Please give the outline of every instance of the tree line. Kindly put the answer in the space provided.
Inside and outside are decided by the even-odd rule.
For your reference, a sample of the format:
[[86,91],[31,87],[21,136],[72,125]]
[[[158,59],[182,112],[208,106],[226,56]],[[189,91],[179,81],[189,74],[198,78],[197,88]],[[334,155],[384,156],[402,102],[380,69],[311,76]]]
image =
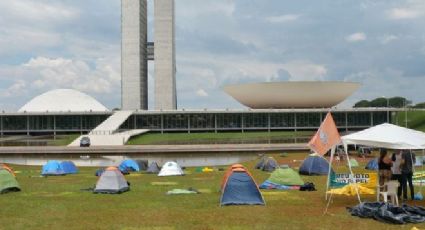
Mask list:
[[355,103],[353,107],[355,108],[376,107],[384,107],[401,108],[405,107],[414,108],[425,108],[425,102],[419,103],[414,105],[413,106],[411,101],[403,97],[394,97],[388,98],[380,97],[369,101],[367,100],[362,100]]

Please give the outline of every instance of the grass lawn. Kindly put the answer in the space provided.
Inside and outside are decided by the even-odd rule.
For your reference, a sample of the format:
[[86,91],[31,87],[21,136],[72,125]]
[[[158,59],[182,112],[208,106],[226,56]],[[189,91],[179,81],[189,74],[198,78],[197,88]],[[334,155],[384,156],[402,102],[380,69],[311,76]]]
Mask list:
[[407,120],[407,124],[408,128],[410,128],[418,130],[425,132],[425,111],[407,111],[407,119],[406,118],[406,113],[404,112],[398,112],[395,118],[394,123],[400,126],[404,127],[406,122],[405,121]]
[[297,132],[287,131],[275,131],[271,132],[232,132],[210,133],[163,133],[165,134],[158,133],[149,133],[138,136],[130,139],[127,145],[143,145],[156,144],[179,143],[183,143],[187,142],[194,143],[195,140],[198,143],[227,143],[232,142],[251,143],[255,143],[259,141],[267,141],[276,139],[280,140],[283,139],[299,137],[310,137],[315,132],[309,131],[301,131]]
[[[210,173],[197,173],[194,168],[187,168],[187,176],[175,177],[159,177],[152,175],[137,173],[125,176],[131,184],[131,191],[118,195],[102,195],[80,190],[94,185],[97,179],[94,175],[95,168],[80,168],[80,173],[76,175],[43,178],[38,176],[40,167],[14,166],[17,172],[17,178],[23,191],[15,193],[0,195],[0,229],[188,229],[341,229],[410,229],[415,226],[421,229],[425,229],[425,224],[412,224],[400,226],[381,223],[370,219],[364,219],[353,217],[346,211],[346,207],[357,205],[356,197],[335,196],[331,205],[328,214],[322,215],[326,205],[324,195],[326,176],[303,176],[304,182],[314,182],[318,191],[312,192],[290,191],[262,191],[267,206],[231,206],[219,207],[220,192],[218,192],[223,172],[217,171]],[[292,167],[298,167],[307,153],[292,153],[287,157],[279,157],[277,153],[274,156],[280,164],[288,164]],[[165,195],[166,191],[176,188],[189,188],[190,186],[199,189],[205,193],[193,195]],[[256,161],[244,163],[250,170],[258,184],[264,181],[270,174],[252,169]],[[363,171],[364,166],[369,159],[358,159],[361,167],[355,171]],[[425,206],[425,201],[415,201],[410,204]],[[364,200],[374,200],[375,196],[365,196]],[[340,166],[337,171],[346,171],[346,166]],[[155,183],[161,185],[152,185],[152,182],[176,182],[174,183]]]

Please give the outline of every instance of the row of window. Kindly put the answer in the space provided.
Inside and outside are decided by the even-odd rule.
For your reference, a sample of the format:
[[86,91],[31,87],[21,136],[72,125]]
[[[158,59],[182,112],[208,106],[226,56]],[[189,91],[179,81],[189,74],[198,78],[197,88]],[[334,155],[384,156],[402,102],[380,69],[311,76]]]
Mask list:
[[[140,129],[163,130],[202,130],[225,129],[275,129],[296,128],[316,129],[320,124],[326,113],[308,113],[221,113],[215,114],[211,113],[199,114],[175,114],[141,115],[132,115],[119,129]],[[41,130],[90,130],[94,128],[107,118],[109,115],[68,115],[60,116],[47,115],[43,116],[0,116],[1,131]],[[387,122],[387,116],[386,112],[334,112],[333,117],[338,127],[364,127],[371,126]]]

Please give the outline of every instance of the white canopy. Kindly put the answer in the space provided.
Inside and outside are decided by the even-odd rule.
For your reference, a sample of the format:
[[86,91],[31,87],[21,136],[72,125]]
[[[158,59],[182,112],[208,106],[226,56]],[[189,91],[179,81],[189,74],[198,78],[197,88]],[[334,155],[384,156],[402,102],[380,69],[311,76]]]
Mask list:
[[425,133],[391,124],[385,123],[352,134],[341,137],[343,143],[345,148],[348,144],[363,145],[380,148],[397,149],[425,149]]

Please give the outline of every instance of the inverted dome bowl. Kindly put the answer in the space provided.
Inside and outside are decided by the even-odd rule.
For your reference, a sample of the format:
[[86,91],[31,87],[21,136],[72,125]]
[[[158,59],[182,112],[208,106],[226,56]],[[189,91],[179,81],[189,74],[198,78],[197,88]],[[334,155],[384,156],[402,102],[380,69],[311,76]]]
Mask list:
[[242,104],[253,109],[264,109],[305,108],[330,108],[340,103],[355,92],[360,87],[360,83],[346,82],[278,82],[256,83],[224,86],[224,91]]

